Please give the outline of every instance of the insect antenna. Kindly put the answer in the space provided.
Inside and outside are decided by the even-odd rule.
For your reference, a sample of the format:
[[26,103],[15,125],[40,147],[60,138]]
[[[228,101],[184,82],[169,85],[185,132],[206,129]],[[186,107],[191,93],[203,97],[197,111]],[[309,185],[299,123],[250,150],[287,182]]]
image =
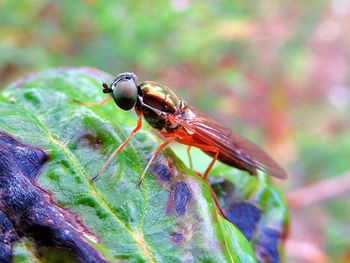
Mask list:
[[99,77],[102,84],[103,89],[103,93],[112,93],[112,91],[108,86],[107,84],[103,79],[100,72],[101,71],[97,71],[97,73]]
[[111,90],[105,82],[103,82],[102,85],[103,89],[103,93],[112,93],[112,88]]

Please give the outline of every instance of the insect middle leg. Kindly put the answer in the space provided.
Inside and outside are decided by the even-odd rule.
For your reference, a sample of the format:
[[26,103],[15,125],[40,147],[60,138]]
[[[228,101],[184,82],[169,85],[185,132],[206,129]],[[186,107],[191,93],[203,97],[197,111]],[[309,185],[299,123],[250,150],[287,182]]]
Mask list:
[[139,182],[137,185],[138,189],[141,186],[142,182],[147,171],[150,165],[154,159],[157,154],[169,144],[174,140],[176,139],[176,136],[173,137],[169,140],[165,142],[157,148],[157,150],[153,153],[151,158],[150,159],[145,169],[144,170]]
[[[215,147],[206,145],[198,144],[199,143],[194,143],[189,146],[189,147],[193,146],[199,148],[205,152],[215,152],[215,157],[214,155],[213,159],[209,165],[205,172],[202,176],[203,179],[206,180],[209,173],[215,163],[215,162],[217,159],[219,154],[219,150]],[[187,151],[189,152],[189,148]]]
[[190,152],[191,148],[191,146],[188,146],[187,151],[188,156],[189,160],[190,169],[193,170],[193,165],[191,156]]

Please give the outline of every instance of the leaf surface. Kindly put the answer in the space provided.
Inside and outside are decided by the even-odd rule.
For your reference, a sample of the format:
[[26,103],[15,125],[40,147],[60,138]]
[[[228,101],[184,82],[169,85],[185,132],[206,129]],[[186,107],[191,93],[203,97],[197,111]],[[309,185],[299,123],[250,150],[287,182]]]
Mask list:
[[[45,149],[50,153],[50,159],[38,179],[38,184],[50,193],[57,204],[76,214],[79,219],[101,242],[94,245],[110,261],[147,262],[255,262],[254,255],[247,241],[234,226],[218,216],[208,186],[200,177],[184,166],[168,147],[157,156],[140,189],[136,185],[152,153],[162,142],[147,130],[147,125],[137,134],[107,167],[103,173],[93,184],[89,181],[100,169],[112,153],[128,136],[136,124],[136,117],[133,112],[125,112],[116,108],[112,101],[100,107],[80,105],[71,101],[72,98],[89,102],[99,102],[107,96],[102,91],[98,70],[87,68],[75,69],[55,69],[32,74],[12,84],[4,90],[0,96],[0,130],[10,134],[21,142]],[[14,251],[20,251],[17,258],[28,255],[33,258],[33,253],[26,251],[22,241]],[[112,77],[105,75],[106,80]]]

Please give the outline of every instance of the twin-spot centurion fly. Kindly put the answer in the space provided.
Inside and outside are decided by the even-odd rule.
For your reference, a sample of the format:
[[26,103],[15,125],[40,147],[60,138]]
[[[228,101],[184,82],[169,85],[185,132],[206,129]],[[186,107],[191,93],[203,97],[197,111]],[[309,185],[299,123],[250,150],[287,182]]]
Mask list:
[[92,181],[98,177],[109,163],[123,148],[132,137],[142,128],[142,115],[150,125],[152,127],[164,137],[168,138],[152,155],[136,187],[140,187],[147,170],[157,154],[171,142],[175,141],[189,146],[188,153],[191,146],[197,147],[214,158],[211,162],[202,177],[205,181],[216,160],[236,168],[247,171],[252,175],[256,175],[256,169],[262,170],[272,176],[280,178],[286,178],[287,174],[272,158],[257,146],[233,131],[223,127],[193,107],[189,105],[183,100],[177,97],[171,89],[161,84],[150,81],[146,81],[140,84],[136,84],[136,77],[134,73],[122,73],[117,76],[113,82],[109,86],[105,83],[102,84],[104,93],[111,95],[100,103],[89,103],[73,100],[77,102],[86,105],[101,105],[113,98],[116,105],[123,110],[128,111],[132,109],[135,111],[139,119],[136,127],[124,143],[119,146]]

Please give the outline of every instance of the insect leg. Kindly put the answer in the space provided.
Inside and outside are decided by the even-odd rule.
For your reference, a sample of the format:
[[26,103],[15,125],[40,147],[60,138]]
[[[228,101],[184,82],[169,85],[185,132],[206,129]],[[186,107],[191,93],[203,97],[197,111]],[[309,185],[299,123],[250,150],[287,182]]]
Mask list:
[[[219,153],[219,149],[213,146],[200,144],[196,143],[192,143],[189,147],[194,146],[200,148],[202,151],[207,152],[205,151],[214,152],[216,153],[213,160],[211,162],[205,172],[203,176],[202,177],[205,181],[207,177],[209,173],[209,172],[213,166],[218,157]],[[187,151],[189,152],[189,148],[188,149]]]
[[142,112],[140,111],[136,111],[137,115],[138,115],[139,119],[137,123],[137,125],[133,131],[132,131],[130,135],[123,144],[121,144],[118,148],[112,155],[105,164],[95,177],[91,179],[91,183],[92,182],[102,173],[105,168],[114,157],[122,150],[130,139],[141,129],[142,125]]
[[187,151],[188,157],[189,159],[190,169],[193,170],[193,166],[192,162],[191,153],[190,155],[191,146],[188,146]]
[[[192,143],[188,146],[190,147],[192,146],[197,147],[203,151],[206,152],[214,152],[216,153],[213,160],[211,162],[207,169],[202,177],[205,181],[207,177],[209,173],[209,172],[213,166],[218,157],[219,153],[219,149],[217,147],[209,145],[205,145],[198,143]],[[189,148],[188,147],[187,152],[189,152]]]
[[207,184],[211,192],[212,198],[216,207],[218,214],[222,217],[226,219],[227,219],[220,207],[214,192],[211,186],[208,181],[205,180],[205,181]]
[[77,100],[76,99],[72,99],[72,101],[83,105],[89,105],[96,106],[100,106],[107,102],[108,101],[113,97],[110,96],[108,97],[102,101],[98,103],[90,103]]
[[173,137],[169,140],[165,142],[161,145],[158,148],[152,155],[152,156],[143,172],[143,173],[138,184],[137,185],[138,189],[141,186],[143,179],[150,165],[154,159],[157,154],[171,142],[176,139],[176,136]]
[[219,152],[216,148],[215,152],[216,150],[216,153],[212,161],[205,172],[203,176],[203,178],[206,182],[206,179],[210,170],[211,170],[214,164],[218,157],[219,153]]

